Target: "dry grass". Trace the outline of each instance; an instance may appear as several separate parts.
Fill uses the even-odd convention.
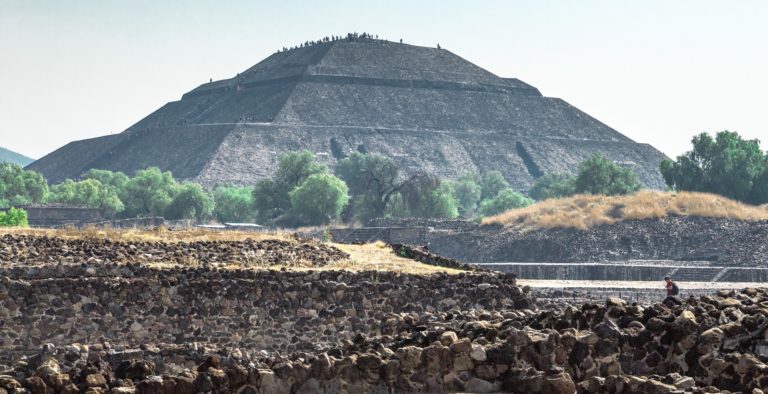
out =
[[[380,241],[373,243],[360,245],[334,244],[332,245],[351,255],[349,259],[336,262],[322,268],[326,270],[374,271],[383,271],[422,275],[427,275],[438,273],[458,274],[467,271],[430,265],[397,256],[394,252],[391,247]]]
[[[151,230],[123,230],[95,228],[81,229],[40,229],[0,228],[0,235],[9,233],[52,237],[55,236],[67,239],[102,239],[107,238],[114,241],[175,242],[212,241],[212,240],[237,241],[248,239],[259,241],[272,239],[289,240],[293,239],[292,233],[287,231],[267,232],[216,231],[203,229],[173,230],[162,228]],[[341,260],[322,267],[312,267],[311,262],[293,262],[289,264],[266,267],[251,267],[237,263],[221,264],[218,268],[231,269],[270,269],[307,270],[385,271],[423,275],[427,275],[440,272],[454,274],[464,271],[425,264],[397,256],[386,243],[379,241],[373,243],[361,245],[331,244],[351,256],[347,259]],[[161,269],[175,267],[175,263],[152,262],[150,266]],[[184,265],[196,267],[201,264],[195,260],[191,260]]]
[[[67,239],[98,239],[107,238],[114,241],[131,242],[172,242],[217,241],[239,241],[250,239],[257,241],[262,240],[275,239],[288,240],[292,236],[287,232],[259,232],[237,231],[215,231],[204,229],[194,229],[172,230],[162,227],[153,230],[96,228],[91,227],[84,229],[52,229],[4,228],[0,229],[0,235],[8,233],[42,236],[55,236]]]
[[[567,198],[546,200],[524,208],[512,210],[483,220],[483,224],[497,224],[525,231],[546,228],[571,228],[584,229],[603,224],[609,224],[624,220],[659,218],[667,216],[693,216],[723,218],[729,218],[746,221],[768,220],[768,206],[754,206],[741,203],[715,194],[688,192],[661,192],[644,190],[634,194],[625,196],[579,195]]]

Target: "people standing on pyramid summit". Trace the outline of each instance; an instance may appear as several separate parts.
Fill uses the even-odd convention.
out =
[[[332,35],[323,37],[315,41],[306,41],[295,46],[289,47],[283,47],[277,50],[278,53],[301,48],[312,46],[323,43],[345,40],[351,42],[359,40],[367,40],[381,42],[389,42],[385,39],[380,39],[378,35],[370,34],[364,32],[359,34],[355,32],[356,33],[348,33],[345,37]],[[400,43],[402,44],[404,40],[400,39]]]

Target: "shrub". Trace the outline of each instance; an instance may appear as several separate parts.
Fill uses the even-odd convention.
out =
[[[203,189],[199,184],[191,183],[184,183],[179,187],[167,208],[164,216],[169,219],[194,219],[200,222],[209,218],[213,210],[214,202],[212,196]]]
[[[497,194],[494,198],[486,200],[481,203],[479,211],[482,215],[487,216],[495,215],[512,209],[524,207],[532,204],[533,200],[511,189],[504,189]]]
[[[0,211],[0,227],[29,227],[27,213],[22,209],[17,209],[12,207],[6,211]]]
[[[569,174],[551,173],[553,174],[548,174],[538,179],[531,188],[528,193],[530,197],[536,200],[543,200],[551,198],[556,198],[568,196],[575,194],[575,177]]]
[[[500,171],[490,171],[484,174],[483,174],[479,181],[479,185],[481,188],[481,194],[480,201],[484,200],[491,199],[498,195],[499,192],[510,187],[509,185],[503,176]]]
[[[290,152],[279,156],[278,163],[278,169],[274,178],[269,180],[260,180],[255,186],[252,193],[254,203],[257,213],[257,217],[260,222],[270,222],[288,211],[292,207],[289,193],[311,176],[317,174],[324,174],[328,172],[327,166],[315,162],[314,154],[305,150],[300,152]]]
[[[254,220],[254,202],[251,188],[243,187],[222,187],[214,188],[213,194],[215,207],[213,214],[220,222],[248,222]]]
[[[623,168],[615,164],[603,155],[598,153],[581,163],[578,169],[578,174],[575,180],[575,193],[581,193],[609,195],[620,195],[629,194],[637,191],[642,187],[636,174],[631,169]]]
[[[347,185],[341,179],[329,174],[316,174],[308,176],[303,183],[289,193],[291,204],[292,204],[291,213],[306,219],[307,224],[315,225],[326,224],[338,218],[342,211],[349,201]]]

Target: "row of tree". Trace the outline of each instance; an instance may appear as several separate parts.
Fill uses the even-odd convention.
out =
[[[486,215],[530,204],[531,200],[512,190],[498,171],[480,175],[466,175],[456,182],[448,181],[424,174],[404,175],[392,159],[380,155],[356,153],[336,163],[333,174],[323,165],[316,162],[312,153],[305,151],[285,154],[280,157],[277,172],[274,178],[260,181],[255,186],[252,195],[258,222],[273,222],[288,226],[328,223],[335,220],[363,222],[371,218],[388,216],[400,217],[454,218],[460,215],[470,216],[478,212]]]
[[[149,168],[137,172],[133,178],[119,172],[93,169],[84,174],[79,181],[68,180],[50,187],[40,173],[27,171],[16,165],[3,162],[0,166],[0,207],[10,207],[34,203],[59,203],[79,205],[102,209],[107,215],[121,217],[152,216],[163,216],[170,219],[195,218],[201,221],[211,216],[214,205],[212,195],[197,184],[188,182],[178,183],[169,172],[162,172],[156,168]]]
[[[740,201],[756,205],[768,203],[768,153],[761,151],[759,140],[745,140],[738,133],[725,130],[717,133],[714,137],[703,132],[692,139],[692,149],[673,160],[664,160],[660,165],[660,171],[670,190],[706,192],[717,194]],[[538,179],[528,193],[530,197],[539,200],[584,193],[612,195],[633,193],[642,187],[635,173],[629,169],[619,167],[603,156],[598,154],[583,162],[579,167],[577,175],[563,174],[549,174]]]
[[[611,195],[632,193],[643,187],[633,170],[619,166],[601,154],[596,154],[580,164],[576,174],[548,174],[538,179],[530,190],[527,197],[513,190],[498,170],[480,174],[467,174],[452,182],[424,174],[404,175],[392,159],[380,155],[356,153],[337,162],[332,173],[308,151],[281,154],[275,176],[258,182],[254,187],[217,187],[209,191],[195,183],[175,181],[171,173],[152,168],[138,171],[132,178],[120,172],[92,169],[78,181],[69,180],[49,187],[42,175],[8,163],[0,163],[0,208],[32,203],[51,202],[82,205],[97,208],[117,217],[162,216],[168,219],[193,219],[204,221],[213,218],[223,222],[251,222],[291,226],[326,224],[334,221],[363,222],[371,218],[383,216],[445,218],[486,216],[529,205],[534,201],[585,193]],[[710,192],[754,204],[768,203],[768,155],[760,150],[759,140],[743,140],[737,133],[724,131],[713,137],[704,133],[693,138],[693,149],[676,159],[662,162],[660,169],[670,189]]]

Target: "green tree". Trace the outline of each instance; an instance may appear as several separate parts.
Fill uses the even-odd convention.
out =
[[[119,197],[126,207],[121,216],[127,217],[148,216],[163,216],[175,197],[179,190],[179,186],[172,176],[171,172],[162,172],[158,167],[151,167],[146,169],[138,171],[134,177],[129,179]]]
[[[487,216],[495,215],[512,209],[524,207],[532,204],[533,200],[511,189],[507,188],[499,192],[494,198],[485,200],[481,204],[479,210],[482,215]]]
[[[569,196],[575,194],[575,182],[576,178],[572,175],[568,174],[552,173],[541,177],[537,180],[528,192],[529,196],[534,199],[539,201],[551,198],[557,198]]]
[[[347,184],[353,199],[353,208],[356,216],[362,220],[367,220],[371,218],[384,216],[391,198],[412,178],[401,180],[399,168],[392,159],[380,155],[355,152],[347,158],[338,161],[334,169],[334,173]]]
[[[439,179],[431,176],[421,175],[405,185],[400,193],[410,216],[430,218],[454,218],[458,216],[458,211],[457,204],[451,192],[450,188]]]
[[[44,200],[48,191],[48,186],[46,181],[41,174],[33,171],[27,171],[18,165],[5,162],[0,163],[0,203],[6,206],[13,206],[31,203],[38,203]]]
[[[482,195],[482,188],[477,182],[477,176],[473,174],[465,174],[456,181],[451,186],[452,193],[455,199],[461,214],[465,216],[470,215],[476,211]]]
[[[199,222],[206,220],[210,217],[214,207],[213,197],[203,189],[201,185],[195,183],[185,182],[179,186],[165,212],[165,218],[170,219],[195,219]]]
[[[91,169],[84,174],[83,173],[82,179],[93,179],[98,181],[103,185],[112,188],[118,194],[124,189],[129,179],[127,175],[121,172],[115,172],[107,170]]]
[[[346,184],[340,179],[330,174],[325,173],[309,175],[304,182],[289,193],[293,213],[306,220],[307,224],[316,225],[326,224],[338,218],[342,211],[349,201],[348,188]]]
[[[272,221],[289,210],[291,206],[289,193],[312,175],[326,173],[328,170],[326,166],[315,162],[314,154],[305,150],[300,152],[291,152],[281,155],[278,159],[278,169],[274,178],[270,180],[260,180],[255,186],[252,194],[255,207],[257,211],[258,219],[261,223]]]
[[[495,170],[483,174],[479,182],[481,189],[481,194],[480,201],[494,198],[501,191],[510,187],[508,183],[501,173],[501,172]]]
[[[620,167],[611,161],[602,154],[598,153],[581,163],[578,168],[578,174],[575,181],[575,189],[576,193],[600,194],[607,195],[619,195],[632,193],[640,189],[642,185],[639,181],[636,174],[630,169]]]
[[[764,163],[764,169],[755,179],[753,187],[750,195],[749,202],[756,204],[761,204],[768,203],[768,155],[766,155],[766,159]]]
[[[102,209],[106,215],[111,216],[124,210],[124,205],[117,194],[117,190],[112,187],[104,185],[96,179],[87,179],[77,182],[67,179],[65,182],[52,186],[46,201],[70,204]]]
[[[236,222],[240,223],[254,221],[254,204],[252,192],[252,188],[242,187],[225,187],[221,186],[214,189],[213,194],[215,207],[213,214],[220,222]]]
[[[12,207],[6,211],[0,211],[0,227],[29,227],[27,213],[22,209],[17,209]]]
[[[765,196],[763,175],[766,170],[766,156],[760,149],[759,140],[743,140],[738,133],[725,130],[718,133],[715,138],[704,132],[692,138],[693,149],[680,156],[674,161],[666,160],[661,163],[660,170],[667,184],[673,189],[716,193],[734,199],[754,203],[768,202]]]

